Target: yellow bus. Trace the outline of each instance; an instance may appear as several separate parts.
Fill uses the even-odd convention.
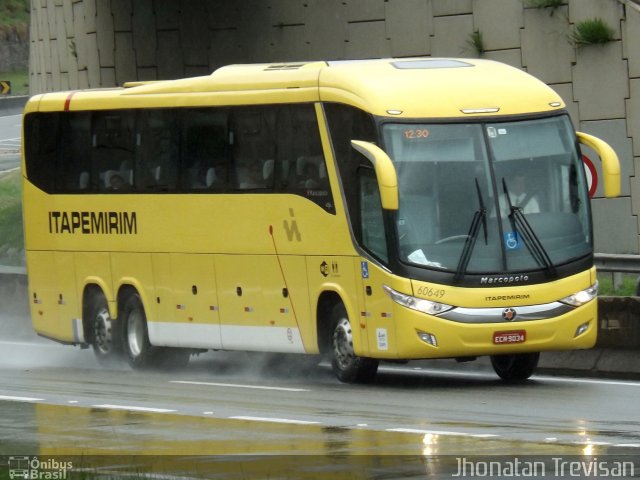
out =
[[[186,364],[191,353],[211,349],[313,354],[330,358],[335,375],[343,382],[372,381],[380,361],[490,356],[496,373],[505,380],[525,380],[535,371],[540,351],[592,348],[597,337],[596,282],[588,189],[579,146],[585,144],[600,157],[605,196],[619,195],[619,162],[611,147],[597,138],[574,131],[562,99],[546,85],[520,70],[489,60],[412,58],[226,66],[204,77],[126,84],[120,88],[41,94],[30,99],[24,111],[23,185],[26,250],[32,320],[37,334],[60,342],[92,348],[99,359],[125,357],[134,368]]]

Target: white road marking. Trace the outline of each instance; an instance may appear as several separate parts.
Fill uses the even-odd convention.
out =
[[[252,385],[232,384],[218,383],[206,382],[188,381],[184,381],[174,380],[169,383],[198,385],[211,386],[225,387],[238,388],[253,389],[266,390],[283,391],[290,392],[307,392],[312,391],[308,389],[296,388],[275,387],[263,386]]]
[[[159,413],[167,413],[176,412],[176,410],[169,409],[155,408],[148,407],[130,406],[120,405],[104,404],[99,405],[92,405],[93,408],[98,408],[114,410],[122,410],[142,412]]]
[[[290,424],[307,425],[311,425],[320,424],[320,422],[311,421],[297,420],[278,418],[263,417],[243,416],[233,416],[229,419],[239,420],[256,421],[277,423]]]
[[[477,434],[464,432],[446,431],[432,430],[420,429],[398,428],[384,430],[390,432],[425,434],[447,436],[462,436],[478,438],[496,438],[500,435],[492,434]]]
[[[44,401],[44,399],[38,398],[29,397],[13,396],[0,395],[0,400],[15,401],[29,402],[33,402]]]
[[[576,378],[562,377],[538,376],[536,375],[530,378],[537,380],[565,383],[578,383],[593,384],[604,385],[625,386],[640,387],[640,382],[628,381],[620,381],[601,379]]]

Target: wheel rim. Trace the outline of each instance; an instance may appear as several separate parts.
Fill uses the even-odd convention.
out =
[[[107,308],[102,308],[96,315],[94,323],[94,344],[97,350],[102,354],[107,354],[111,352],[112,348],[112,323]]]
[[[342,318],[338,323],[334,331],[333,338],[333,343],[334,357],[340,369],[345,370],[352,364],[356,357],[353,348],[353,343],[352,330],[348,319]]]
[[[129,349],[133,357],[138,357],[142,351],[144,339],[144,321],[139,311],[135,310],[129,314],[127,329],[127,337]]]

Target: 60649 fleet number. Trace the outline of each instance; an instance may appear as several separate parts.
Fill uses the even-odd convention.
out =
[[[430,298],[436,298],[440,299],[443,298],[446,292],[445,289],[440,289],[432,287],[423,286],[418,288],[416,292],[418,296],[422,296]]]

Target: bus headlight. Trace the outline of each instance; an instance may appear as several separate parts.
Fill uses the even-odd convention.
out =
[[[577,307],[582,305],[592,300],[597,296],[598,290],[598,282],[597,282],[587,289],[577,292],[560,300],[560,302],[571,305]]]
[[[383,284],[383,288],[393,301],[405,307],[424,313],[435,315],[445,312],[453,308],[453,306],[441,303],[418,298],[398,292],[391,288]]]

